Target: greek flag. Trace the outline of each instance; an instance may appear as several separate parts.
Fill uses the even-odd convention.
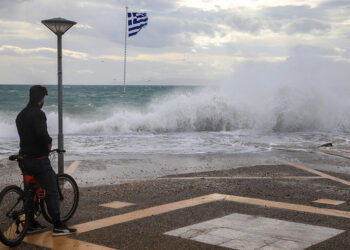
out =
[[[147,25],[148,20],[147,13],[144,13],[128,12],[128,36],[130,37],[136,35],[143,27]]]

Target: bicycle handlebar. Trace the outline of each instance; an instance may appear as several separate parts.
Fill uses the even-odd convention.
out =
[[[18,160],[19,156],[18,153],[17,155],[13,155],[9,156],[9,160],[12,161]],[[58,149],[54,149],[49,152],[52,153],[56,152],[60,154],[60,153],[64,153],[67,151],[65,150],[61,150],[57,148]]]
[[[54,149],[50,151],[50,153],[55,152],[60,153],[64,153],[67,151],[65,150],[61,150],[57,148],[58,149]]]

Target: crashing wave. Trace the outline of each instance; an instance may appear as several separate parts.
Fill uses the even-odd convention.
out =
[[[224,85],[219,88],[204,88],[182,93],[177,91],[161,97],[156,97],[145,107],[123,107],[119,105],[109,105],[95,109],[92,113],[87,107],[82,107],[82,112],[76,112],[76,107],[74,113],[65,110],[64,117],[64,134],[86,134],[90,135],[107,134],[113,134],[121,132],[143,132],[162,133],[166,132],[229,131],[248,129],[277,132],[328,131],[336,131],[348,132],[350,127],[350,101],[345,94],[333,89],[324,90],[313,85],[307,88],[298,86],[289,87],[285,86],[265,86],[258,88],[249,85]],[[14,116],[0,114],[0,136],[17,136],[14,122]],[[53,134],[57,133],[57,113],[50,108],[47,112],[49,131]]]

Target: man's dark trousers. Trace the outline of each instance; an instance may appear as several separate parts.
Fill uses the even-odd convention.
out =
[[[29,175],[33,175],[39,183],[41,187],[46,191],[45,200],[48,211],[50,215],[53,220],[53,225],[58,225],[60,222],[60,215],[59,206],[58,198],[59,198],[58,190],[57,185],[57,178],[56,174],[52,168],[50,161],[47,157],[43,159],[25,159],[21,160],[21,166],[23,172]]]

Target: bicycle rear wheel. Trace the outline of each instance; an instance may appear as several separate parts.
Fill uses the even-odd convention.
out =
[[[29,212],[25,210],[24,193],[18,186],[11,185],[2,190],[0,194],[0,239],[5,245],[13,247],[21,243],[27,231],[29,223]]]
[[[64,222],[68,221],[72,217],[76,210],[78,205],[79,199],[79,190],[77,185],[74,179],[70,176],[66,174],[58,174],[57,177],[58,181],[59,197],[60,211],[61,221]],[[48,212],[47,207],[45,202],[41,201],[40,203],[43,216],[49,223],[52,223],[52,219]]]

